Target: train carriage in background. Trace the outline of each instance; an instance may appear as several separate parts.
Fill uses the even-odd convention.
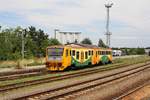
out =
[[[108,48],[100,48],[94,45],[80,44],[76,44],[72,43],[72,44],[63,45],[55,46],[51,46],[47,47],[46,52],[46,66],[48,70],[53,71],[61,71],[67,69],[72,69],[76,68],[87,67],[92,65],[96,65],[102,63],[102,64],[111,63],[112,61],[112,50]]]

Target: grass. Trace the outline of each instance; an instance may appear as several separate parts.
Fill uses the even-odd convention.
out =
[[[21,60],[7,61],[0,61],[0,68],[18,68],[16,69],[21,68],[25,66],[30,66],[43,65],[45,62],[45,58],[34,58],[32,59],[27,59]]]

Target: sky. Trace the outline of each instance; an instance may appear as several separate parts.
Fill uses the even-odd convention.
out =
[[[54,37],[54,29],[58,29],[61,31],[65,31],[82,32],[80,39],[81,40],[86,37],[91,39],[93,43],[93,44],[97,44],[99,38],[103,39],[104,42],[106,42],[106,35],[105,37],[106,28],[105,30],[106,24],[106,9],[104,5],[105,4],[109,2],[113,2],[113,4],[114,4],[110,10],[110,32],[112,33],[111,38],[111,47],[149,47],[150,45],[150,0],[110,0],[112,1],[104,0],[0,0],[0,24],[2,28],[13,27],[21,26],[21,27],[25,28],[32,25],[43,30],[47,33],[48,33],[50,37]]]

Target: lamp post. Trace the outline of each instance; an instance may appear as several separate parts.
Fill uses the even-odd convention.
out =
[[[114,3],[109,3],[105,4],[105,6],[107,11],[107,15],[106,28],[106,35],[105,33],[106,37],[106,44],[109,48],[110,46],[110,35],[112,35],[110,31],[109,30],[109,21],[110,21],[109,8],[111,8],[113,4]]]
[[[59,30],[60,29],[55,29],[54,32],[54,37],[56,40],[56,37],[57,39],[56,34]]]

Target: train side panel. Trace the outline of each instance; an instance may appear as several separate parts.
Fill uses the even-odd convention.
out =
[[[72,66],[75,67],[79,67],[77,68],[83,67],[89,65],[91,65],[92,61],[92,57],[91,52],[89,55],[89,49],[81,48],[73,48],[72,51],[72,59],[71,63],[72,61]]]
[[[48,51],[46,51],[46,66],[48,70],[55,71],[60,71],[64,70],[68,68],[78,68],[87,67],[92,65],[101,64],[99,63],[106,64],[112,62],[112,51],[111,49],[103,48],[95,48],[77,47],[61,46],[63,47],[59,46],[52,46],[54,47],[50,47],[48,48],[53,49],[55,50],[50,50],[48,55]],[[57,54],[59,55],[54,55]],[[58,52],[57,50],[58,48]]]

